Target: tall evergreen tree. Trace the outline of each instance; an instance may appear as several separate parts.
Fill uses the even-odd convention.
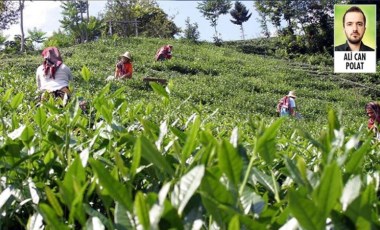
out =
[[[188,16],[187,19],[185,21],[185,30],[183,31],[184,35],[184,39],[185,39],[192,42],[197,42],[200,36],[200,34],[198,30],[198,24],[196,23],[191,24],[190,19]]]
[[[202,2],[198,3],[197,9],[201,10],[200,11],[206,19],[210,21],[210,25],[214,28],[215,35],[214,33],[214,40],[216,43],[220,42],[220,39],[218,35],[217,27],[219,16],[224,15],[222,14],[227,14],[230,8],[231,8],[231,4],[230,0],[203,0]]]
[[[88,0],[79,0],[74,2],[78,10],[80,15],[82,25],[83,24],[87,26],[85,26],[86,28],[88,27],[89,17],[89,5]],[[88,41],[88,36],[87,29],[83,29],[82,32],[83,39],[86,41]],[[87,18],[85,19],[83,15],[86,13],[87,14]]]
[[[75,43],[81,43],[92,40],[101,35],[102,24],[102,20],[100,20],[94,17],[89,17],[89,2],[82,0],[71,0],[73,1],[62,2],[61,6],[63,10],[62,13],[64,19],[60,20],[61,26],[69,36],[71,36]]]
[[[243,25],[243,23],[249,20],[252,15],[252,14],[251,12],[250,14],[245,5],[243,5],[240,1],[236,1],[234,5],[234,10],[233,8],[230,12],[231,16],[236,20],[229,20],[233,23],[237,25],[240,25],[241,35],[242,33],[242,39],[245,40],[244,30]]]
[[[63,9],[62,13],[63,17],[63,19],[58,21],[61,23],[61,28],[63,28],[66,32],[68,34],[72,36],[76,43],[80,43],[82,42],[81,31],[81,25],[80,27],[81,22],[82,22],[80,17],[79,12],[76,6],[75,1],[71,1],[67,2],[62,2],[61,7]]]
[[[260,17],[259,18],[260,26],[262,30],[261,34],[262,33],[266,38],[268,38],[272,35],[271,34],[268,27],[267,21],[267,17],[264,12],[259,11],[258,13]]]

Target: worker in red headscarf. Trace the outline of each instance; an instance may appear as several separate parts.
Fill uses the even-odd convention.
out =
[[[162,46],[161,48],[157,50],[155,57],[155,60],[158,61],[163,61],[167,59],[171,59],[172,56],[172,52],[173,46],[169,44],[169,45]]]
[[[66,103],[70,96],[69,83],[73,78],[70,68],[63,63],[61,55],[57,47],[46,47],[41,54],[43,58],[43,63],[37,68],[36,75],[36,79],[38,91],[44,94],[46,92],[50,93],[55,98],[59,97]],[[43,99],[42,95],[39,99]]]

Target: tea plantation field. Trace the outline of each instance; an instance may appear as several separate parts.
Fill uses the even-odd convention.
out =
[[[127,39],[114,38],[60,49],[65,64],[70,67],[75,77],[70,87],[73,91],[72,101],[65,107],[59,107],[52,99],[37,108],[35,72],[41,61],[40,53],[16,55],[1,54],[0,71],[0,159],[0,229],[252,229],[380,229],[378,192],[380,180],[378,146],[367,132],[364,105],[379,95],[378,74],[333,74],[333,66],[320,66],[247,53],[236,44],[218,47],[209,43],[191,44],[182,41],[139,38]],[[298,120],[277,118],[275,111],[277,101],[291,89],[297,92],[297,108],[304,118]],[[134,74],[132,80],[106,82],[107,76],[112,75],[119,55],[126,51],[132,52]],[[164,62],[154,62],[154,54],[159,47],[170,42],[174,47],[172,60]],[[143,82],[144,76],[169,80],[166,86]],[[88,101],[89,110],[85,113],[78,107],[79,97]]]

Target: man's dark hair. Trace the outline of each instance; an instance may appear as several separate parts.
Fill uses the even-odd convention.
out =
[[[343,16],[343,27],[345,27],[345,17],[347,13],[352,12],[358,12],[362,14],[364,19],[364,25],[366,25],[366,17],[364,13],[360,8],[356,6],[353,6],[347,10]]]

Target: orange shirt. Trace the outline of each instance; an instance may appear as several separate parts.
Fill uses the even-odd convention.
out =
[[[120,77],[126,74],[130,73],[130,77],[127,78],[132,78],[133,69],[132,64],[131,62],[126,63],[118,62],[116,66],[115,73],[115,77]]]

